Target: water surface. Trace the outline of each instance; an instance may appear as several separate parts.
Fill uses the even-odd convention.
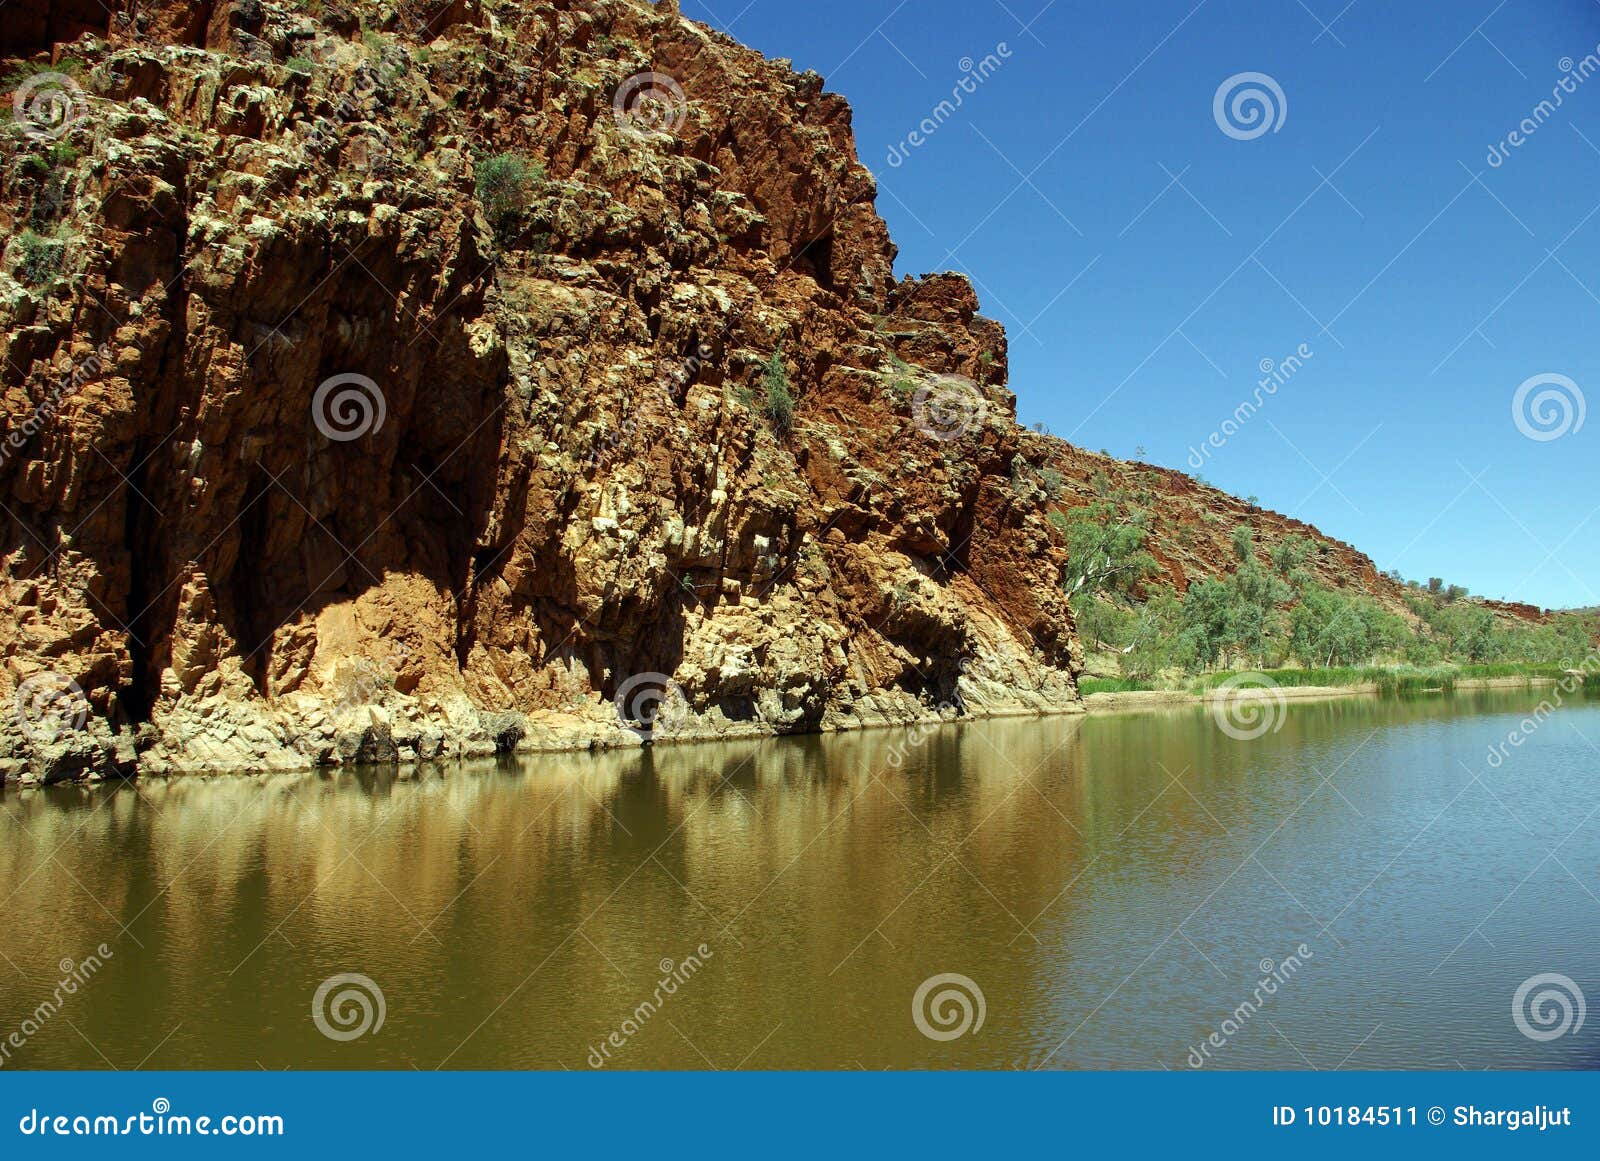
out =
[[[1392,701],[1356,699],[1290,705],[1282,730],[1251,742],[1230,739],[1204,710],[959,724],[927,734],[893,731],[605,755],[542,756],[478,767],[159,782],[0,792],[0,1036],[34,1022],[10,1068],[660,1068],[1192,1068],[1564,1068],[1600,1066],[1600,1014],[1557,1040],[1533,1041],[1513,1021],[1513,994],[1528,977],[1558,971],[1600,999],[1600,702],[1564,707],[1498,769],[1486,757],[1545,693],[1516,691]],[[311,1016],[318,985],[343,972],[368,977],[383,996],[384,1024],[349,1042],[326,1037]],[[948,972],[967,977],[983,996],[983,1026],[953,1040],[929,1039],[912,1016],[921,983]],[[37,1022],[37,1006],[103,942],[111,954],[91,979]]]

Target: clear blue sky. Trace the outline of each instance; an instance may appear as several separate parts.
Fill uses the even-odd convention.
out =
[[[1111,4],[1056,0],[681,0],[684,13],[816,72],[852,102],[861,157],[880,179],[879,207],[900,247],[898,274],[957,269],[974,278],[986,313],[1007,324],[1020,417],[1088,447],[1177,468],[1255,391],[1263,360],[1281,361],[1305,343],[1313,357],[1197,472],[1211,483],[1313,523],[1411,577],[1441,576],[1481,594],[1560,606],[1600,604],[1600,73],[1585,80],[1494,168],[1488,154],[1568,76],[1560,66],[1600,51],[1600,2],[1590,0],[1150,0]],[[1513,396],[1527,379],[1566,375],[1598,412],[1557,440],[1528,439],[1513,421]],[[1277,130],[1246,141],[1224,134],[1213,115],[1214,96],[1226,78],[1253,71],[1275,79],[1288,107]],[[898,167],[888,155],[1002,41],[1011,55]]]

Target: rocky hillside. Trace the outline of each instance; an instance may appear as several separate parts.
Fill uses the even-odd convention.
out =
[[[110,773],[253,769],[854,727],[970,714],[1076,710],[1080,655],[1060,585],[1069,562],[1031,475],[1052,467],[1080,480],[1083,453],[1016,425],[1003,334],[959,276],[894,280],[894,251],[852,139],[850,108],[821,82],[680,17],[672,0],[386,1],[10,0],[0,40],[10,121],[0,127],[2,364],[0,577],[12,615],[0,626],[0,697],[17,706],[0,727],[0,776],[42,781]],[[1328,561],[1329,575],[1378,585],[1352,554]],[[1162,559],[1186,575],[1196,562],[1172,546]]]
[[[1317,582],[1328,588],[1363,594],[1410,622],[1418,620],[1405,601],[1406,587],[1392,576],[1379,570],[1371,558],[1351,545],[1325,535],[1314,526],[1215,489],[1183,473],[1147,464],[1119,460],[1044,436],[1034,436],[1045,441],[1047,462],[1060,474],[1062,485],[1053,506],[1065,510],[1091,503],[1106,485],[1117,493],[1136,497],[1151,515],[1149,549],[1162,570],[1153,580],[1183,591],[1195,580],[1227,578],[1238,566],[1232,542],[1235,528],[1247,526],[1264,554],[1292,536],[1310,541],[1314,547],[1304,566]],[[1503,625],[1522,625],[1547,623],[1551,613],[1532,605],[1473,598],[1476,603],[1489,608]]]

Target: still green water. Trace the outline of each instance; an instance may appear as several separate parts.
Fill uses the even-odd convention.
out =
[[[1033,719],[605,755],[543,756],[485,767],[159,782],[0,792],[0,1039],[21,1028],[4,1068],[810,1068],[1322,1068],[1600,1067],[1600,1016],[1552,1040],[1529,1039],[1513,1020],[1513,997],[1523,980],[1556,971],[1600,1000],[1600,702],[1564,707],[1496,769],[1486,756],[1545,694],[1519,691],[1388,701],[1357,699],[1291,705],[1281,730],[1251,742],[1233,740],[1200,708],[1089,718]],[[345,972],[365,976],[382,996],[383,1022],[351,1040],[330,1039],[312,1017],[319,985]],[[972,1013],[965,1035],[937,1040],[920,1031],[912,1003],[924,980],[954,972]],[[111,955],[40,1021],[38,1006],[103,943]],[[323,1024],[342,1035],[360,1030],[359,1008],[326,1001]],[[959,1030],[961,1009],[949,999],[921,1021],[936,1033]]]

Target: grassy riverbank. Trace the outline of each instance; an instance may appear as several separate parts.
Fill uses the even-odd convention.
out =
[[[1281,688],[1315,688],[1372,687],[1382,694],[1395,694],[1453,690],[1462,683],[1522,678],[1531,681],[1560,681],[1569,674],[1561,665],[1522,663],[1496,663],[1421,667],[1409,666],[1338,667],[1317,669],[1279,669],[1258,671]],[[1167,692],[1203,695],[1240,676],[1233,672],[1216,672],[1198,676],[1148,681],[1117,677],[1084,677],[1079,684],[1083,696],[1106,693]],[[1586,691],[1600,690],[1600,674],[1589,673],[1584,682]]]

